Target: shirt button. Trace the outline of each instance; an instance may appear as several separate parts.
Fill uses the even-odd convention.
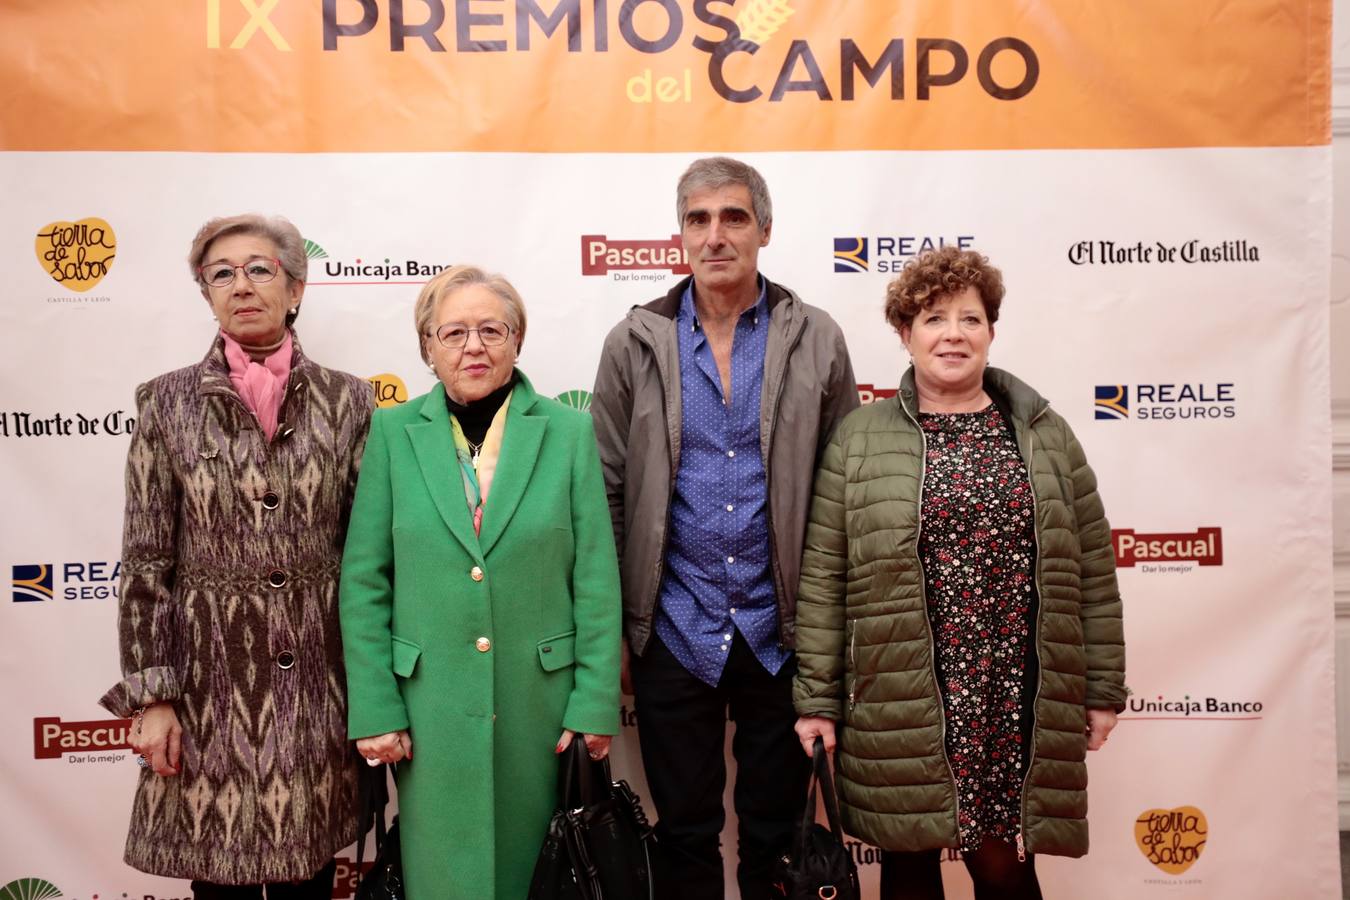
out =
[[[734,505],[732,504],[727,504],[725,508],[726,508],[726,511],[730,512],[734,510]]]
[[[293,652],[289,650],[283,650],[277,654],[275,661],[278,667],[283,670],[289,670],[295,665],[295,656]]]
[[[734,458],[735,456],[735,451],[733,450],[729,450],[727,454],[728,458]]]
[[[268,510],[275,510],[279,505],[280,499],[278,494],[272,491],[268,491],[262,496],[261,501],[263,507]]]
[[[469,573],[472,580],[476,582],[481,582],[484,577],[484,572],[480,567],[474,566]]]
[[[724,635],[724,640],[728,641],[732,640],[732,634],[729,633]]]
[[[727,651],[727,645],[723,644],[720,649],[723,651]]]
[[[480,636],[475,642],[475,646],[478,651],[482,653],[488,652],[491,648],[491,642],[489,638],[485,636]]]
[[[728,611],[733,615],[737,613],[737,609],[736,608],[732,608]]]
[[[732,564],[735,560],[734,556],[728,556],[726,560],[728,564]]]
[[[285,572],[279,569],[274,569],[267,575],[267,583],[274,588],[282,588],[287,582],[287,576]]]

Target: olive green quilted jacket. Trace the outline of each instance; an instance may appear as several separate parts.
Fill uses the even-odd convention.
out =
[[[844,419],[826,449],[817,476],[806,539],[796,619],[799,670],[793,691],[797,713],[838,721],[837,768],[844,827],[848,832],[886,850],[915,850],[958,846],[957,792],[944,746],[944,715],[934,669],[934,650],[918,550],[920,493],[923,480],[924,439],[918,425],[912,368],[904,377],[899,396],[858,409]],[[1109,530],[1093,474],[1071,429],[1033,389],[1004,371],[989,368],[984,387],[1011,418],[1034,491],[1038,550],[1034,634],[1038,667],[1029,765],[1022,793],[1022,830],[1017,839],[1027,852],[1080,856],[1088,851],[1085,718],[1087,708],[1123,710],[1125,703],[1122,615]]]

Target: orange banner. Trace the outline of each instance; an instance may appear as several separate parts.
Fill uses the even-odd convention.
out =
[[[0,33],[0,149],[272,152],[447,151],[589,152],[612,151],[1103,148],[1315,145],[1329,143],[1330,0],[1135,0],[1129,3],[1011,0],[831,2],[804,0],[184,0],[149,2],[8,0]]]

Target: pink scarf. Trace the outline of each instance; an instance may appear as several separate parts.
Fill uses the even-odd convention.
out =
[[[293,351],[291,335],[287,332],[280,346],[261,363],[254,362],[239,342],[221,332],[231,382],[247,409],[254,414],[270,442],[278,426],[278,416],[292,362]]]

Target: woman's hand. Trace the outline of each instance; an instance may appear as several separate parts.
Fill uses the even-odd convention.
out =
[[[405,759],[412,760],[412,743],[410,735],[406,729],[381,735],[357,739],[356,744],[357,752],[373,766],[382,763],[397,763]]]
[[[605,758],[609,752],[612,736],[608,735],[602,735],[582,734],[590,757],[593,761]],[[555,753],[562,753],[572,743],[575,733],[565,728],[555,748]]]
[[[833,752],[836,745],[835,722],[828,718],[813,716],[799,718],[794,727],[804,750],[808,756],[814,756],[814,739],[818,736],[823,738],[825,752]]]
[[[1087,714],[1087,750],[1092,751],[1101,749],[1106,742],[1109,734],[1117,724],[1117,715],[1114,710],[1088,709]]]
[[[132,726],[129,742],[132,750],[147,759],[153,771],[160,776],[172,776],[180,773],[182,728],[171,703],[160,702],[147,706]]]

